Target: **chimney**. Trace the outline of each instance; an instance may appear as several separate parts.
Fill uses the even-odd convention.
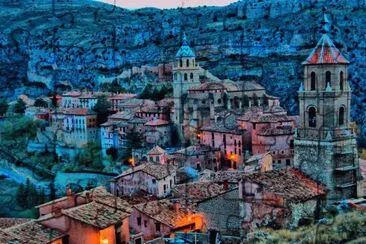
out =
[[[88,203],[92,201],[92,198],[90,192],[86,192],[86,196],[85,194],[86,198],[86,203]]]
[[[180,210],[180,206],[179,202],[174,202],[173,205],[175,211],[178,212]]]
[[[228,180],[225,180],[223,183],[223,190],[226,190],[224,191],[228,190]]]
[[[68,205],[69,207],[73,207],[76,206],[76,197],[75,195],[69,187],[66,188],[66,193]]]

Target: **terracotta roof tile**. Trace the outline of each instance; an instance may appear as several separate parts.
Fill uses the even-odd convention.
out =
[[[304,64],[348,64],[349,62],[340,52],[335,46],[327,34],[323,34],[323,35],[319,41],[316,46],[308,57],[303,63]]]
[[[0,218],[0,229],[3,229],[8,228],[12,226],[21,224],[32,220],[33,219],[25,218]]]
[[[160,119],[155,119],[150,121],[144,124],[147,126],[160,126],[169,125],[169,121],[164,120]]]
[[[326,188],[322,185],[315,182],[298,170],[293,168],[287,168],[289,169],[276,170],[268,171],[260,173],[248,174],[243,177],[243,180],[255,183],[263,186],[265,191],[277,194],[283,196],[287,202],[294,203],[302,202],[313,198],[317,196],[321,196],[326,194]]]
[[[193,182],[195,183],[190,183],[178,185],[174,188],[172,194],[173,198],[183,198],[193,203],[201,202],[202,201],[216,196],[227,191],[228,190],[224,190],[224,186],[217,183],[211,182]]]
[[[20,238],[16,237],[12,234],[2,230],[0,230],[0,243],[5,244],[5,243],[8,244],[22,244],[27,242],[21,240]]]
[[[179,222],[187,216],[187,214],[185,210],[181,208],[175,209],[174,204],[168,200],[164,199],[166,200],[152,201],[136,205],[133,207],[135,208],[139,211],[160,222],[161,223],[167,225],[172,228],[178,228],[177,223]]]
[[[93,200],[92,202],[68,209],[62,211],[63,214],[73,219],[77,220],[86,224],[91,225],[99,229],[103,229],[115,224],[121,221],[129,216],[131,212],[121,211],[119,208],[111,207],[105,204],[100,203]],[[114,205],[113,202],[108,205]]]
[[[172,165],[166,164],[165,165],[159,164],[149,163],[145,163],[131,168],[123,172],[123,173],[113,179],[117,179],[128,175],[133,174],[136,172],[141,171],[154,177],[157,179],[162,179],[176,172],[176,167]]]
[[[165,153],[164,149],[161,148],[161,147],[157,145],[153,147],[147,154],[148,155],[160,155]]]
[[[33,244],[47,243],[51,243],[54,240],[60,239],[66,235],[56,230],[45,226],[35,220],[33,220],[25,223],[8,228],[3,231],[5,231],[10,234],[20,239],[26,243]]]

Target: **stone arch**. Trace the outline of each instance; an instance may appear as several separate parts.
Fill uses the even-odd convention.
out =
[[[338,115],[338,124],[340,125],[344,125],[345,123],[345,106],[343,105],[339,108]]]
[[[340,71],[339,78],[340,90],[343,91],[344,87],[344,72],[342,71]]]
[[[317,115],[317,111],[315,106],[309,106],[307,112],[308,110],[308,126],[311,127],[316,127],[317,125],[317,120],[316,122]]]
[[[315,72],[311,72],[311,77],[310,81],[311,79],[310,90],[312,90],[312,91],[316,90],[316,74]]]
[[[326,71],[325,76],[325,82],[326,80],[325,87],[326,87],[328,83],[331,85],[332,85],[331,82],[331,72],[330,71]]]

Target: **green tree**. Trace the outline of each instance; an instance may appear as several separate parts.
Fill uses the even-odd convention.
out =
[[[97,143],[91,142],[84,146],[83,150],[79,156],[79,157],[77,161],[78,165],[81,169],[84,168],[89,169],[102,170],[104,167],[102,160],[101,153],[101,148]]]
[[[34,103],[34,106],[37,107],[42,107],[46,108],[48,107],[48,103],[44,100],[41,98],[37,98]]]
[[[111,108],[111,104],[110,103],[107,99],[106,96],[100,96],[98,99],[96,104],[93,109],[97,114],[97,125],[99,126],[107,121],[109,113],[109,109]]]
[[[0,101],[0,116],[3,116],[7,111],[9,106],[7,102],[5,101]]]
[[[18,99],[14,107],[14,111],[15,113],[24,114],[26,108],[26,104],[22,99]]]

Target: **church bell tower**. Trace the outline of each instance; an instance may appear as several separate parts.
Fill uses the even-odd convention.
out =
[[[356,137],[350,125],[351,95],[351,90],[347,80],[348,74],[348,66],[349,62],[340,52],[335,46],[328,35],[324,33],[315,47],[306,60],[302,63],[304,67],[304,80],[298,92],[299,102],[300,123],[295,134],[295,155],[294,162],[295,166],[315,180],[325,184],[329,190],[327,199],[331,202],[353,197],[356,197],[357,189],[357,183],[359,179],[359,164],[356,140]]]
[[[190,88],[200,85],[199,75],[200,71],[199,65],[196,63],[194,51],[190,47],[188,43],[186,33],[183,36],[183,41],[182,45],[179,50],[178,50],[173,68],[173,87],[174,107],[174,111],[173,120],[178,127],[178,131],[181,135],[184,131],[183,127],[185,116],[184,110],[185,98]]]

